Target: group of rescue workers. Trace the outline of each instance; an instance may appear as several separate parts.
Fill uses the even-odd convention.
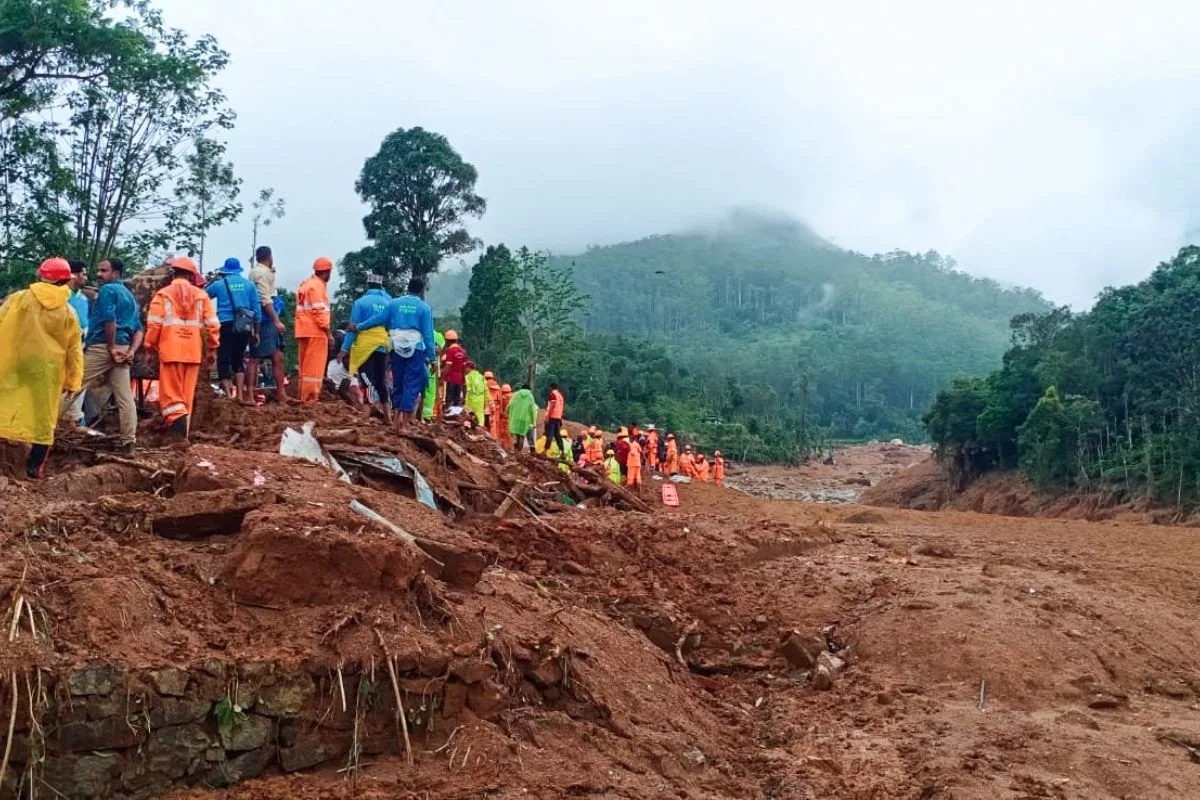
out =
[[[99,291],[92,300],[82,292],[88,279],[86,263],[50,257],[37,269],[38,282],[9,296],[0,308],[0,438],[31,444],[25,467],[30,478],[41,476],[60,418],[78,426],[92,425],[116,402],[122,450],[132,452],[136,445],[137,413],[130,367],[141,348],[157,354],[157,393],[162,421],[170,433],[185,441],[189,433],[197,383],[215,367],[225,397],[250,405],[259,404],[259,364],[266,361],[274,378],[274,398],[262,395],[264,402],[298,402],[286,396],[284,301],[277,291],[272,250],[260,246],[247,278],[238,259],[231,258],[207,281],[192,258],[168,258],[170,282],[153,295],[143,323],[136,299],[123,282],[124,266],[118,258],[105,259],[98,266]],[[529,449],[563,465],[597,466],[615,483],[641,489],[644,472],[723,484],[726,464],[719,450],[711,461],[688,445],[680,451],[674,433],[661,437],[654,425],[621,427],[610,443],[595,425],[572,438],[565,426],[565,398],[557,384],[550,384],[542,435],[537,437],[538,405],[528,382],[515,391],[472,361],[455,331],[436,332],[422,277],[411,278],[403,295],[391,298],[380,275],[367,274],[364,294],[354,302],[345,331],[334,331],[328,289],[333,262],[323,256],[313,262],[313,274],[298,287],[293,331],[299,354],[299,404],[317,404],[327,379],[338,389],[349,384],[352,398],[401,429],[419,419],[440,418],[484,431],[509,450]]]

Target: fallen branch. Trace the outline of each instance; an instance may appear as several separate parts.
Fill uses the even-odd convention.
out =
[[[145,472],[155,473],[173,478],[176,476],[176,472],[159,466],[102,452],[96,452],[95,455],[98,460],[119,464],[138,469]]]
[[[435,558],[422,548],[414,535],[401,528],[357,500],[352,500],[349,507],[353,511],[377,523],[398,536],[420,555],[421,559],[426,559],[439,569],[444,568],[444,564]]]
[[[406,716],[393,659],[388,654],[387,665],[397,705],[397,712],[402,730],[405,749],[405,759],[408,766],[413,766],[413,756]]]

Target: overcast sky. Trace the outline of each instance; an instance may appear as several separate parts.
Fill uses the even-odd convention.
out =
[[[817,2],[479,0],[157,0],[171,25],[216,35],[233,59],[220,81],[240,119],[228,142],[248,197],[261,186],[274,186],[288,203],[288,217],[267,231],[286,283],[296,284],[316,255],[339,257],[365,243],[354,182],[363,162],[391,129],[420,126],[443,133],[477,170],[490,210],[472,229],[486,242],[570,250],[679,229],[741,204],[774,207],[796,214],[839,246],[871,253],[897,248],[949,252],[971,273],[1039,288],[1054,300],[1085,307],[1104,285],[1138,280],[1200,229],[1200,50],[1195,43],[1200,7],[1194,0],[1123,2]],[[248,221],[217,233],[211,253],[244,255],[251,243]]]

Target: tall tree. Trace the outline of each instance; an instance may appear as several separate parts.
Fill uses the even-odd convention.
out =
[[[463,339],[481,363],[497,363],[521,334],[518,284],[518,263],[506,246],[490,246],[472,268],[467,299],[461,310]]]
[[[82,84],[67,98],[72,117],[65,131],[75,183],[69,197],[74,212],[75,244],[72,254],[95,263],[113,250],[123,227],[134,219],[150,225],[163,219],[170,207],[163,191],[180,168],[188,145],[214,128],[231,128],[235,116],[227,108],[224,95],[210,84],[213,77],[227,64],[228,56],[210,36],[191,41],[183,32],[166,28],[157,14],[147,12],[140,30],[157,44],[158,50],[122,74],[109,76],[103,82]]]
[[[359,196],[372,207],[363,222],[373,253],[362,255],[362,260],[371,262],[387,277],[399,280],[406,276],[425,276],[436,271],[443,258],[469,252],[479,245],[463,225],[468,217],[481,217],[486,209],[486,201],[474,192],[478,172],[456,152],[444,136],[416,127],[396,130],[385,138],[377,154],[367,159],[355,187]]]
[[[273,222],[283,218],[286,213],[285,200],[281,197],[276,197],[274,188],[268,187],[260,190],[256,198],[251,205],[252,213],[251,217],[252,225],[252,246],[250,251],[252,259],[258,245],[258,238],[260,230],[270,226]]]
[[[514,294],[516,317],[521,329],[521,348],[525,359],[527,379],[532,386],[539,367],[546,367],[546,361],[560,354],[581,331],[574,317],[586,308],[588,298],[576,289],[570,269],[552,263],[546,253],[532,251],[523,246],[515,255],[516,271],[516,288]]]
[[[205,246],[209,231],[223,224],[235,221],[241,213],[243,207],[237,201],[242,181],[235,175],[233,165],[224,159],[226,147],[224,143],[205,137],[198,137],[194,142],[194,149],[184,157],[186,171],[184,176],[176,185],[174,191],[176,202],[167,214],[167,230],[178,247],[197,257],[199,265],[203,270],[205,260]]]

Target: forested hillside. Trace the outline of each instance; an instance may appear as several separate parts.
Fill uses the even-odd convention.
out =
[[[1050,306],[1034,291],[1005,289],[993,281],[974,278],[958,270],[953,260],[932,252],[922,255],[897,252],[871,258],[831,246],[797,221],[767,218],[742,212],[712,231],[660,236],[552,259],[571,267],[577,286],[591,298],[583,324],[588,332],[648,337],[664,345],[674,361],[698,374],[707,397],[718,402],[736,384],[743,406],[766,418],[795,414],[808,415],[835,437],[919,436],[919,415],[957,375],[983,375],[996,366],[1008,342],[1008,320],[1019,314],[1049,310]]]
[[[920,417],[938,392],[959,375],[983,375],[997,366],[1008,342],[1010,317],[1051,309],[1035,291],[1011,289],[958,272],[953,261],[934,253],[869,257],[835,248],[798,222],[739,213],[715,229],[592,248],[573,256],[555,256],[491,246],[468,274],[438,274],[429,296],[441,320],[462,311],[461,324],[469,349],[506,376],[523,375],[535,366],[541,382],[556,380],[565,388],[576,418],[608,424],[654,421],[687,431],[709,445],[761,460],[794,460],[828,438],[922,438]]]
[[[1090,313],[1072,314],[1064,309],[1015,320],[1013,346],[1005,356],[1003,366],[984,379],[963,379],[939,395],[925,419],[939,456],[961,486],[980,473],[998,467],[1019,467],[1038,485],[1055,488],[1115,490],[1118,500],[1138,496],[1184,506],[1200,502],[1200,248],[1187,246],[1140,284],[1106,290]]]

